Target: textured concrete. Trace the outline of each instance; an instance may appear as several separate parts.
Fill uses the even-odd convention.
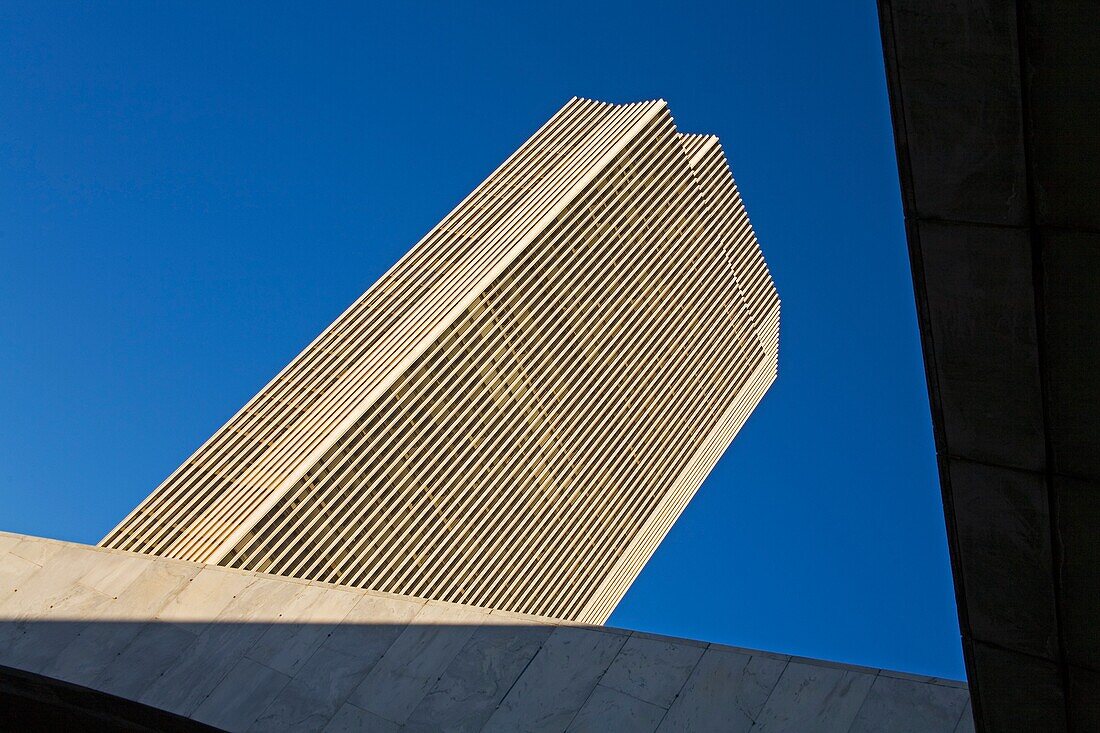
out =
[[[600,731],[923,731],[951,733],[968,729],[969,697],[963,684],[614,629],[493,611],[105,549],[0,533],[0,664],[123,698],[114,708],[133,703],[221,729],[239,731]],[[0,709],[0,728],[21,723]]]
[[[878,0],[902,194],[964,650],[978,730],[1100,730],[1100,543],[1095,538],[1100,514],[1100,232],[1100,3],[1039,0]]]

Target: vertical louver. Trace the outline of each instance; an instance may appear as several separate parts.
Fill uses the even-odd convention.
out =
[[[400,593],[584,621],[605,620],[776,376],[779,300],[716,137],[678,134],[664,101],[615,106],[577,98],[566,105],[106,537],[106,546]]]

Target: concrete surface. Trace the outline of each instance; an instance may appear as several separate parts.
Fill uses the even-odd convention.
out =
[[[962,683],[514,614],[5,533],[0,533],[0,665],[106,694],[223,730],[252,731],[615,731],[921,731],[955,733],[972,730],[968,692]]]
[[[1100,731],[1100,466],[1100,95],[1100,2],[878,0],[904,210],[964,649],[979,731]]]

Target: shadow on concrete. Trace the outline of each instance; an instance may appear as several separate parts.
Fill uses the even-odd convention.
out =
[[[771,730],[781,722],[784,730],[878,730],[901,717],[925,731],[969,731],[968,691],[959,683],[597,627],[495,621],[485,613],[477,623],[306,623],[207,621],[0,620],[0,728],[18,730],[324,730],[435,731],[596,730],[600,731]]]
[[[171,733],[190,731],[214,731],[219,730],[184,717],[92,689],[12,668],[0,665],[0,729],[15,731],[65,731],[82,729],[92,731],[166,731]]]

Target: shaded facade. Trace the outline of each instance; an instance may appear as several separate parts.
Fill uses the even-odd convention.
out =
[[[716,137],[679,134],[664,101],[617,105],[574,99],[562,108],[102,541],[106,547],[460,603],[590,622],[606,619],[777,375],[779,299]]]
[[[908,241],[964,651],[977,728],[981,731],[1100,731],[1100,456],[1100,205],[1100,3],[878,0]]]

